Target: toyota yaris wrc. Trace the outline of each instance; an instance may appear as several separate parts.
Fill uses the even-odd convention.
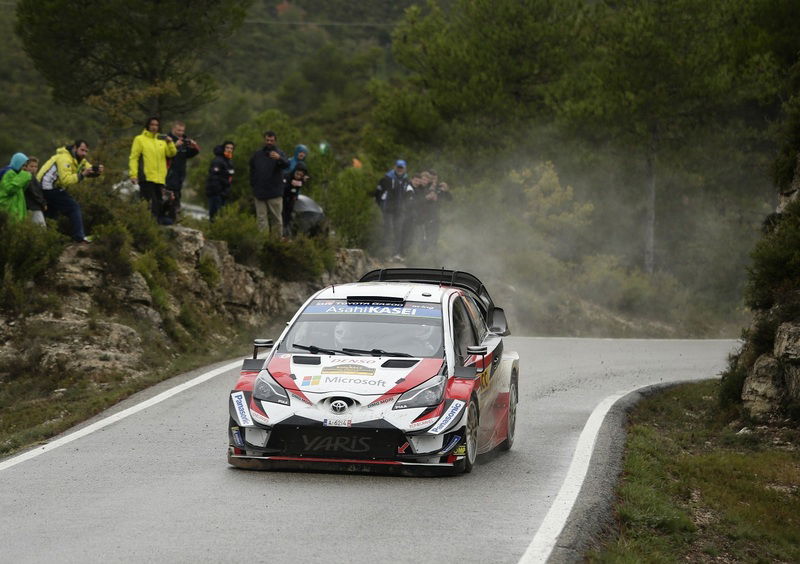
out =
[[[229,464],[242,468],[312,467],[329,469],[428,468],[470,472],[478,455],[495,448],[509,449],[513,443],[518,395],[518,354],[504,350],[502,337],[509,334],[504,310],[495,306],[483,284],[470,273],[428,269],[385,269],[368,272],[358,283],[330,286],[314,294],[297,312],[277,341],[255,340],[254,358],[245,360],[240,376],[229,398]],[[259,347],[271,348],[265,360],[256,358]]]

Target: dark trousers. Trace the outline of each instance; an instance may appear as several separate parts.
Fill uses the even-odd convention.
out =
[[[66,215],[70,220],[72,232],[72,238],[76,241],[82,241],[85,237],[84,227],[80,207],[78,203],[65,191],[60,189],[53,189],[49,190],[43,190],[47,204],[46,217],[55,218],[60,214]]]
[[[165,185],[147,181],[143,181],[139,183],[140,191],[140,197],[148,202],[152,214],[157,220],[160,216],[163,203],[162,198],[162,190]]]
[[[405,216],[402,210],[394,209],[384,211],[383,215],[384,223],[385,244],[391,253],[403,255],[407,249],[406,241],[407,235]]]
[[[209,217],[210,221],[213,221],[218,212],[225,206],[226,202],[225,196],[221,195],[208,196]]]
[[[283,226],[283,236],[292,237],[292,218],[294,206],[297,199],[297,197],[292,195],[287,196],[285,195],[283,199],[283,208],[282,212]]]

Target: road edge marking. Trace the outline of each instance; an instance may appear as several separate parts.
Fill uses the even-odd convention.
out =
[[[520,559],[518,564],[539,564],[548,560],[553,550],[573,508],[586,477],[598,434],[607,414],[616,402],[631,393],[642,388],[638,387],[624,392],[619,392],[606,397],[595,407],[588,419],[580,435],[569,467],[561,488],[530,543]]]
[[[72,442],[159,403],[171,397],[207,381],[236,367],[241,366],[242,360],[237,360],[212,370],[162,392],[142,402],[111,415],[55,440],[0,462],[0,472],[7,469]]]

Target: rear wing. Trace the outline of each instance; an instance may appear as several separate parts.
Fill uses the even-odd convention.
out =
[[[501,308],[496,307],[483,283],[472,274],[462,271],[442,269],[418,268],[386,268],[373,270],[363,275],[358,282],[401,282],[424,283],[449,286],[469,290],[478,297],[478,304],[481,308],[489,326],[497,325],[507,332],[507,322]],[[502,323],[493,323],[496,321],[500,322],[502,318]]]

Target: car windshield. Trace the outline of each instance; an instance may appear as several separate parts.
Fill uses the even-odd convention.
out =
[[[408,302],[403,305],[372,303],[356,304],[341,300],[314,300],[307,306],[276,349],[291,353],[349,354],[356,355],[369,354],[391,356],[434,357],[443,355],[442,313],[440,304]]]

